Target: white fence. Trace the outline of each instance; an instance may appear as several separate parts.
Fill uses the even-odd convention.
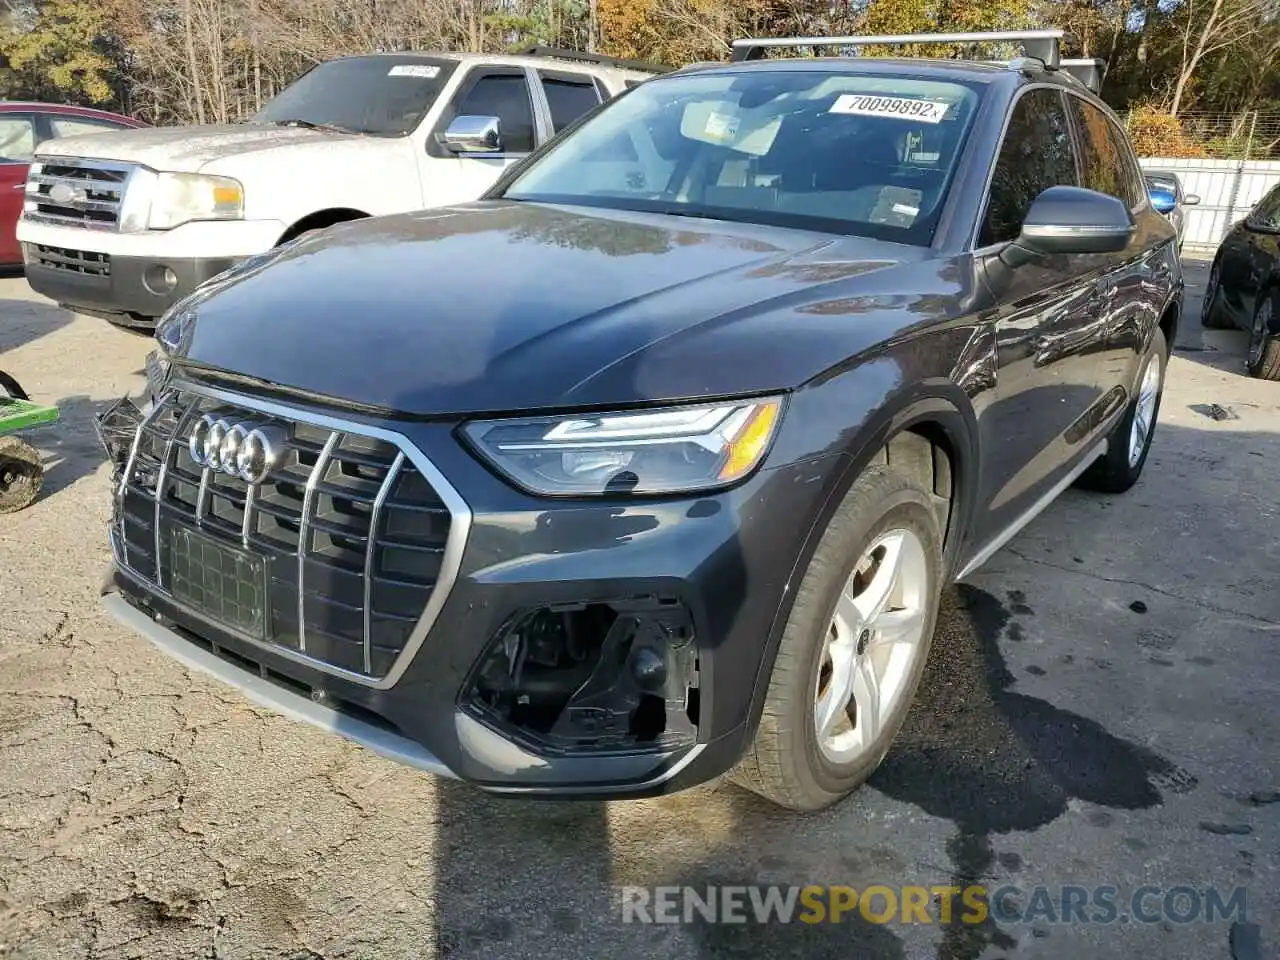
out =
[[[1185,193],[1200,196],[1200,204],[1184,208],[1186,216],[1185,248],[1187,252],[1213,252],[1232,226],[1247,215],[1249,211],[1280,179],[1280,161],[1198,159],[1142,158],[1139,163],[1147,170],[1167,170],[1178,174]]]

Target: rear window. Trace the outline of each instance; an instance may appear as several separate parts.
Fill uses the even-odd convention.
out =
[[[455,69],[455,61],[407,55],[393,56],[352,57],[320,64],[304,75],[270,101],[250,122],[267,124],[295,122],[336,127],[356,133],[384,136],[402,136],[412,131],[435,101]]]
[[[929,244],[983,89],[981,82],[952,82],[916,77],[804,71],[683,75],[651,79],[614,102],[530,166],[504,191],[507,198],[611,207],[810,228],[925,245]]]

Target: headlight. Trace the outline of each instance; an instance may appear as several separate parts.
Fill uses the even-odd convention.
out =
[[[485,460],[523,489],[542,495],[658,494],[723,487],[746,477],[762,460],[780,419],[781,399],[765,399],[641,411],[469,422],[463,433]]]
[[[166,230],[195,220],[234,220],[243,218],[244,197],[242,185],[234,179],[200,174],[174,173],[162,173],[157,176],[148,223],[150,229]]]

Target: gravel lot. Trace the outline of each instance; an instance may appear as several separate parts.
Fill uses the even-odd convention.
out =
[[[139,388],[148,340],[54,308],[17,279],[0,280],[0,365],[63,412],[59,425],[31,435],[48,459],[47,493],[32,509],[0,519],[0,958],[429,957],[991,957],[1275,957],[1280,940],[1280,597],[1280,517],[1280,387],[1243,376],[1244,333],[1203,331],[1196,320],[1206,269],[1188,263],[1190,302],[1144,481],[1122,498],[1069,492],[964,587],[948,591],[926,688],[899,745],[867,789],[832,811],[792,818],[725,784],[649,802],[555,804],[498,800],[416,773],[249,705],[235,693],[168,661],[99,611],[96,591],[107,560],[108,472],[92,432],[91,415],[114,397]],[[855,915],[838,925],[622,924],[619,885],[788,883],[964,885],[1118,886],[1121,901],[1139,885],[1247,888],[1248,920],[1260,926],[1261,946],[1231,922],[965,925],[873,924]],[[1216,402],[1229,418],[1205,415]]]

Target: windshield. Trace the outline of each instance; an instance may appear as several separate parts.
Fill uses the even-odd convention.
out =
[[[255,123],[297,123],[304,126],[334,127],[356,133],[384,136],[402,136],[412,131],[434,102],[455,68],[455,61],[413,55],[385,56],[343,58],[318,65],[272,99],[250,122]]]
[[[841,74],[806,70],[684,75],[650,80],[619,98],[529,166],[502,194],[511,199],[611,207],[810,228],[928,246],[983,85],[898,76]]]

